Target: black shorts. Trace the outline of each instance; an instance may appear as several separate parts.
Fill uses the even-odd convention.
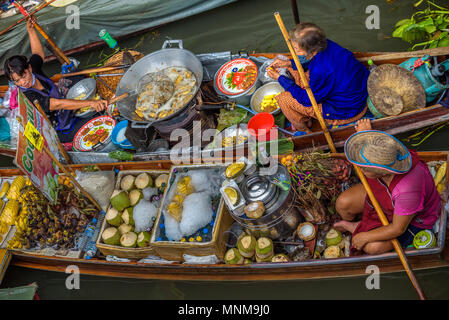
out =
[[[425,229],[414,226],[410,224],[409,225],[407,229],[402,235],[397,238],[403,248],[412,247],[413,247],[413,241],[416,234]]]

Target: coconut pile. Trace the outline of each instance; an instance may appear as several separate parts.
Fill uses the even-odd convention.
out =
[[[214,169],[202,169],[198,170],[191,170],[186,173],[178,174],[173,182],[166,198],[170,199],[162,210],[164,217],[165,236],[171,241],[179,241],[183,238],[193,234],[199,230],[212,222],[213,214],[212,198],[220,194],[219,191],[221,181],[220,176]]]
[[[122,178],[120,182],[120,189],[114,191],[110,199],[111,207],[107,212],[105,218],[109,226],[102,234],[102,239],[105,244],[114,245],[131,248],[140,247],[146,247],[150,245],[151,229],[155,221],[160,203],[160,199],[167,184],[168,174],[161,174],[154,181],[150,174],[144,172],[136,176],[132,175],[127,175]]]

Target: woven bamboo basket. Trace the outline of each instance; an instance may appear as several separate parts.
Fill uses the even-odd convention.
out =
[[[98,92],[103,99],[110,100],[114,95],[119,82],[122,76],[108,76],[106,77],[101,77],[101,79],[111,87],[115,91],[113,92],[101,81],[97,79],[97,88]],[[122,62],[123,56],[123,52],[119,52],[106,61],[103,67],[110,66],[117,66],[122,65],[123,61]],[[144,57],[144,54],[133,50],[129,50],[130,53],[136,61]],[[97,73],[97,75],[106,74],[124,74],[124,69],[118,69],[113,71],[103,72]]]
[[[166,203],[172,199],[167,199],[170,188],[174,179],[174,175],[173,170],[176,169],[180,172],[184,168],[188,168],[190,172],[194,168],[200,169],[202,168],[227,167],[222,165],[185,165],[183,166],[172,166],[169,178],[169,182],[164,194],[153,229],[151,240],[151,244],[156,252],[156,255],[164,259],[174,261],[183,261],[183,255],[186,254],[196,256],[201,256],[216,255],[219,259],[223,259],[226,249],[226,243],[227,239],[222,235],[230,228],[234,221],[224,204],[223,198],[220,199],[215,220],[214,226],[212,230],[212,239],[208,242],[192,242],[170,241],[156,241],[158,232],[162,221],[162,209]]]
[[[104,230],[110,226],[104,218],[101,230],[96,243],[99,250],[103,255],[114,255],[120,258],[139,259],[145,258],[150,255],[157,255],[151,244],[149,247],[140,248],[139,247],[133,248],[127,248],[120,246],[103,244],[101,236]],[[161,174],[166,174],[170,173],[166,170],[125,170],[119,172],[116,183],[116,189],[120,189],[120,183],[123,176],[130,174],[136,176],[141,173],[146,172],[152,176],[153,180]],[[153,234],[154,227],[151,232]]]

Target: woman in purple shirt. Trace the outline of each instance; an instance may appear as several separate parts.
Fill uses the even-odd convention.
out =
[[[300,23],[290,33],[292,44],[297,54],[305,58],[308,69],[307,75],[310,87],[327,123],[337,125],[351,123],[361,118],[367,110],[366,100],[368,96],[367,87],[367,81],[369,73],[368,69],[359,62],[350,51],[327,39],[323,29],[312,23]],[[310,132],[311,117],[316,118],[310,100],[304,87],[300,80],[295,64],[292,60],[288,61],[276,59],[268,70],[268,75],[279,82],[286,91],[276,97],[278,104],[287,118],[291,122],[294,129]],[[295,81],[279,74],[278,68],[287,68],[295,79]]]

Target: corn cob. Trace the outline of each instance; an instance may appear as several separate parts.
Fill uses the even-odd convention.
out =
[[[5,224],[7,223],[0,222],[0,234],[5,234],[7,233],[9,229],[9,225]]]
[[[5,196],[9,189],[10,185],[8,181],[5,181],[0,191],[0,198],[3,198]]]
[[[15,178],[11,185],[7,194],[7,199],[10,200],[17,200],[19,197],[21,189],[25,186],[25,183],[26,181],[24,176],[19,176]]]
[[[1,220],[1,222],[3,222],[9,225],[15,224],[14,223],[16,218],[19,210],[19,205],[18,201],[14,200],[9,200],[11,201],[8,201],[2,213]]]
[[[447,162],[444,162],[440,167],[437,172],[436,177],[435,175],[434,181],[436,186],[442,181],[446,172],[447,164]]]

